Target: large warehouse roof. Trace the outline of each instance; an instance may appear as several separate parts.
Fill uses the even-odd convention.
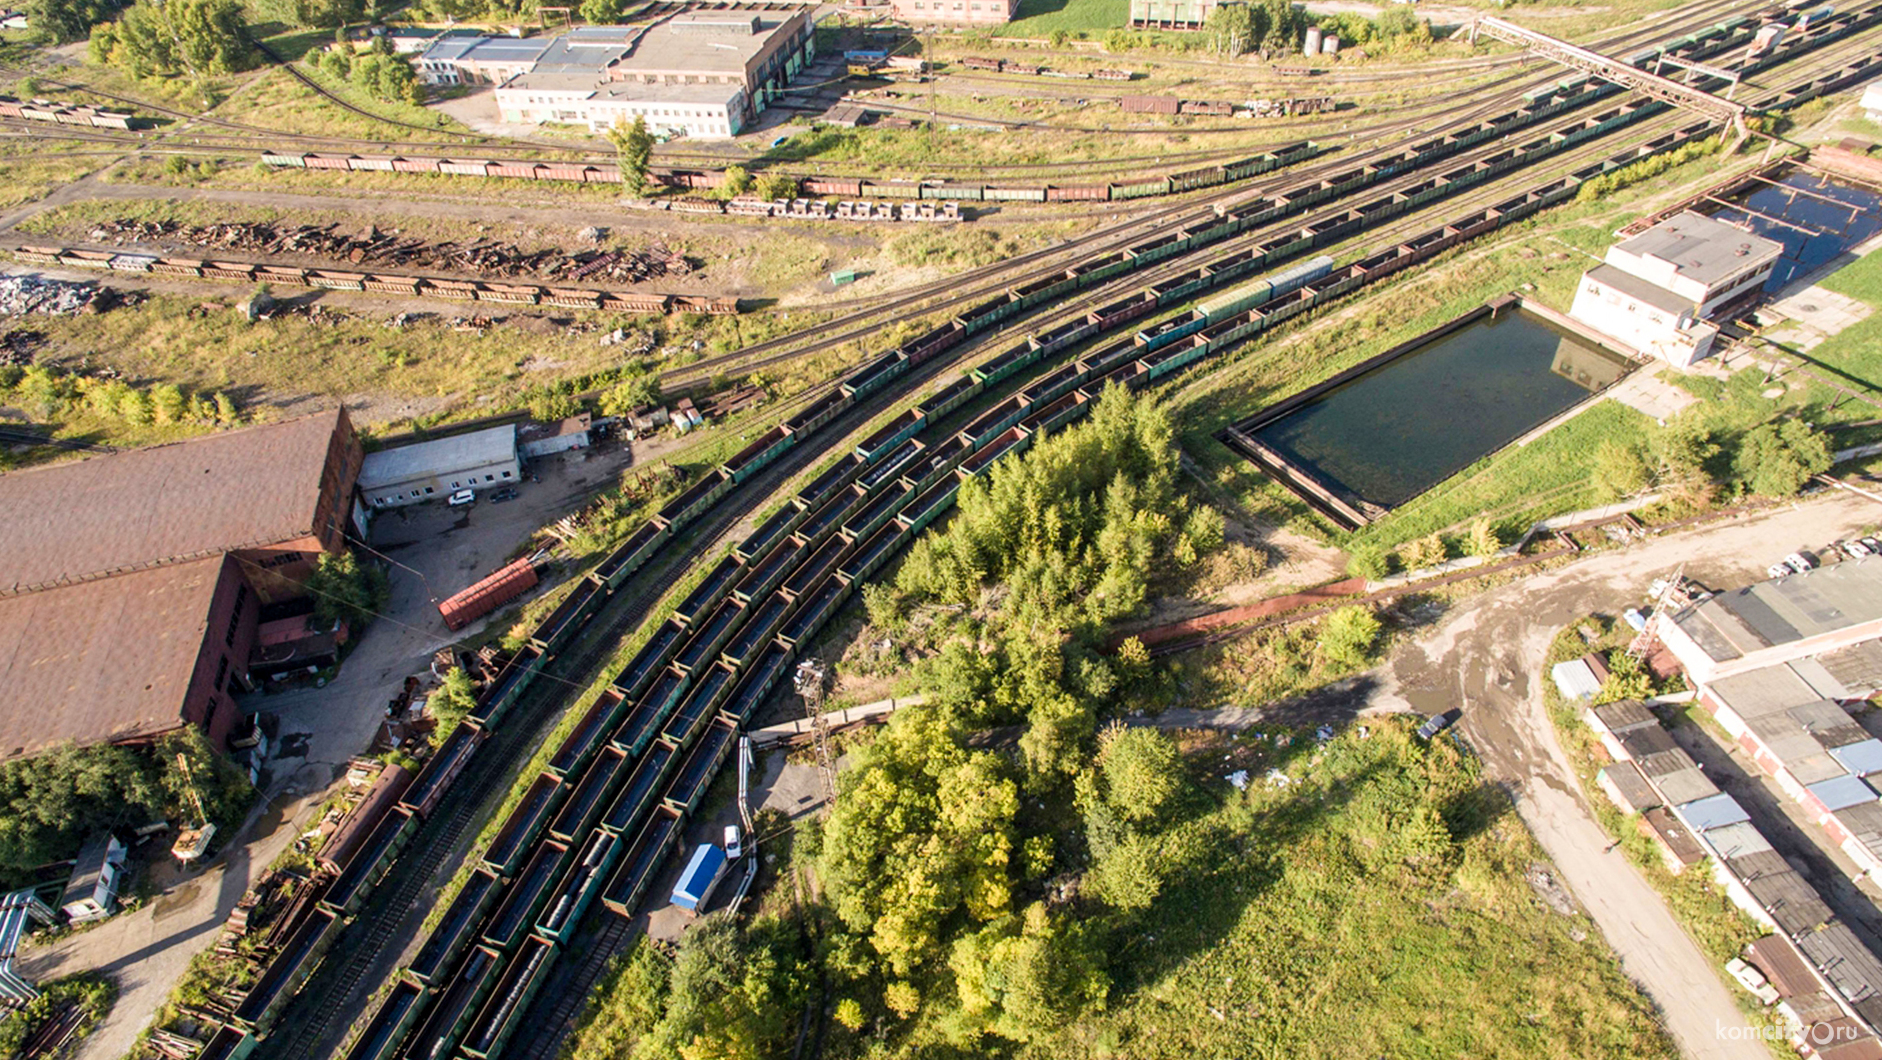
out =
[[[181,726],[179,714],[205,634],[205,624],[226,556],[217,556],[29,594],[0,597],[0,739],[0,760],[36,753],[67,740],[84,744],[149,736]]]
[[[358,487],[364,491],[452,472],[502,463],[516,458],[516,428],[511,424],[370,453],[365,456],[358,479]]]
[[[156,564],[183,562],[235,549],[292,540],[313,531],[323,469],[336,433],[349,429],[342,409],[303,418],[216,434],[170,444],[0,475],[0,594],[21,592]]]
[[[1765,649],[1882,620],[1882,562],[1848,561],[1799,575],[1761,582],[1712,597],[1675,615],[1673,620],[1711,659],[1722,662]]]
[[[1751,261],[1777,257],[1783,250],[1782,245],[1720,220],[1688,210],[1659,223],[1648,230],[1617,245],[1617,249],[1628,254],[1659,259],[1674,265],[1680,274],[1708,284],[1715,283],[1743,270]]]
[[[626,56],[618,60],[612,68],[617,74],[664,73],[678,70],[704,74],[743,74],[748,64],[763,51],[772,38],[802,11],[788,8],[730,12],[720,16],[707,13],[679,17],[649,28]]]

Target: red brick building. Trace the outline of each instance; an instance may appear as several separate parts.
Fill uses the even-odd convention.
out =
[[[132,742],[150,739],[187,723],[199,725],[220,746],[241,718],[232,696],[244,681],[262,604],[293,596],[321,553],[344,549],[362,451],[343,409],[173,444],[0,475],[0,689],[0,760],[36,753],[59,742]]]

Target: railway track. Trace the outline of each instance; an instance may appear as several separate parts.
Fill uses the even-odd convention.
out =
[[[301,84],[349,112],[397,127],[452,138],[422,141],[314,136],[224,119],[207,113],[185,111],[146,100],[101,91],[84,84],[43,79],[49,86],[81,92],[177,120],[180,129],[164,134],[175,137],[188,124],[201,123],[243,134],[220,141],[208,140],[198,145],[167,145],[158,149],[183,153],[202,153],[191,148],[241,150],[285,145],[392,153],[424,153],[455,145],[490,155],[523,153],[535,157],[546,151],[559,156],[545,161],[612,162],[614,152],[563,142],[452,133],[379,115],[342,98],[310,79],[263,45],[258,46]],[[1208,150],[1053,163],[1007,163],[998,165],[931,163],[936,172],[956,170],[988,175],[1011,173],[1035,176],[1050,171],[1074,172],[1087,167],[1115,166],[1119,161],[1134,163],[1199,162],[1262,149],[1258,144],[1242,150]],[[738,158],[722,153],[656,150],[656,160],[744,166],[748,169],[772,169],[802,177],[870,176],[831,169],[842,164],[809,161],[768,163],[764,158]],[[1680,24],[1708,21],[1714,14],[1743,6],[1742,0],[1711,0],[1679,9]],[[1655,25],[1598,37],[1593,46],[1613,51],[1659,35],[1663,27]],[[1014,127],[1090,132],[1168,135],[1169,129],[1120,129],[1019,121]],[[1470,88],[1462,99],[1492,93],[1525,77],[1520,71]],[[1357,138],[1388,133],[1400,121],[1348,130],[1326,139]],[[1428,74],[1411,71],[1378,75],[1379,80],[1423,80]],[[1487,68],[1523,62],[1523,56],[1511,55],[1481,60]],[[1429,105],[1433,113],[1455,107],[1461,97],[1455,93]],[[1186,135],[1247,131],[1246,127],[1183,129]],[[133,135],[99,142],[143,143],[156,149],[159,142]],[[783,166],[812,166],[809,172],[792,172]],[[962,114],[958,120],[981,122],[987,119]],[[67,132],[58,138],[78,139]]]
[[[348,952],[330,955],[296,994],[295,1007],[305,997],[318,998],[311,1012],[290,1012],[264,1044],[266,1060],[312,1060],[333,1054],[355,1022],[365,1014],[364,982],[382,980],[417,935],[425,910],[418,905],[420,894],[459,845],[470,822],[486,818],[503,800],[518,773],[588,683],[579,676],[590,674],[613,653],[623,636],[645,620],[689,565],[731,543],[732,532],[767,496],[826,455],[810,448],[791,451],[753,477],[742,491],[720,503],[690,533],[679,552],[667,552],[636,577],[636,588],[625,604],[610,600],[608,625],[585,633],[573,651],[555,656],[555,679],[534,684],[508,716],[533,718],[531,725],[504,724],[479,753],[482,762],[502,765],[468,772],[449,792],[450,810],[434,812],[383,880],[340,944]],[[830,429],[848,437],[948,366],[937,363],[895,391],[879,394],[849,409]],[[793,403],[829,393],[837,385],[832,380],[794,398]],[[364,924],[364,936],[353,934]],[[353,938],[368,940],[356,947]]]
[[[727,493],[694,532],[691,546],[680,555],[661,555],[660,560],[669,571],[679,564],[689,563],[701,553],[702,543],[717,541],[779,483],[781,477],[795,474],[796,470],[822,458],[830,449],[824,442],[835,436],[847,437],[832,426],[816,445],[808,444],[787,450],[784,456],[752,477],[739,489]],[[861,401],[844,413],[843,423],[855,425],[865,424],[941,372],[958,365],[985,341],[979,340],[929,360],[926,365],[908,373],[870,398]],[[586,631],[580,643],[586,650],[580,658],[586,658],[595,651],[597,642],[605,640],[623,619],[618,610],[606,629]],[[1099,293],[1107,288],[1100,286],[1066,304],[1054,306],[1052,313],[1061,314],[1096,305],[1105,296]],[[1502,181],[1488,181],[1467,193],[1472,199],[1491,196],[1494,191],[1507,191],[1507,184],[1521,179],[1534,180],[1533,173],[1521,178],[1504,177]],[[560,690],[538,685],[525,695],[533,706],[540,697],[550,697]],[[579,977],[582,968],[591,967],[586,961],[592,957],[595,969],[605,965],[605,956],[590,952],[571,974]],[[1589,149],[1577,149],[1566,153],[1554,166],[1566,165],[1591,150],[1600,151],[1591,145]],[[376,924],[363,936],[368,939],[388,938],[381,948],[390,949],[390,938],[379,933],[384,924]],[[652,570],[639,579],[642,586],[650,582],[663,588],[665,584]],[[1133,275],[1123,284],[1139,287],[1151,275],[1147,272]],[[1157,266],[1166,272],[1188,264],[1180,257]],[[382,910],[390,903],[383,896],[376,896],[367,911]],[[1209,253],[1220,253],[1229,248],[1227,240],[1210,245]],[[1446,198],[1444,210],[1455,209],[1464,197]],[[409,855],[400,862],[411,861],[414,867],[430,863]],[[1392,227],[1375,229],[1372,238],[1394,231]],[[1416,224],[1409,213],[1398,227]],[[532,1021],[529,1025],[540,1033],[544,1028],[541,1021]],[[454,788],[446,798],[458,799],[461,793]],[[1378,194],[1378,184],[1367,188],[1367,194]],[[564,659],[558,659],[557,670],[565,669]],[[1337,198],[1328,209],[1340,209]],[[503,769],[486,771],[493,774],[508,773]],[[303,992],[316,990],[315,984],[311,983]],[[519,705],[515,713],[522,713],[526,709]],[[654,590],[642,589],[643,596]],[[353,989],[356,993],[359,985],[355,980]],[[544,719],[539,719],[535,728],[544,723]],[[542,715],[556,712],[539,710]],[[280,1055],[303,1055],[299,1053],[285,1053]],[[465,788],[465,792],[482,789]],[[1447,165],[1454,164],[1447,157]]]
[[[521,1055],[528,1060],[541,1060],[552,1055],[568,1030],[576,1007],[568,1004],[568,998],[587,993],[606,964],[606,955],[625,945],[626,935],[617,933],[629,921],[618,916],[604,916],[608,943],[586,952],[578,969],[553,982],[555,1003],[546,1006],[540,1003],[526,1024],[535,1031]],[[1429,227],[1433,213],[1453,211],[1477,203],[1491,204],[1508,195],[1512,186],[1533,184],[1538,175],[1525,169],[1487,184],[1458,199],[1451,198],[1367,235],[1369,242],[1391,242],[1396,230]],[[1671,112],[1631,130],[1630,139],[1651,141],[1658,125],[1678,125],[1682,116]],[[1556,159],[1547,169],[1569,172],[1584,162],[1586,153],[1600,154],[1612,144],[1596,147],[1592,141],[1587,150]],[[1101,296],[1095,293],[1078,297],[1059,309],[1063,312],[1075,312],[1103,301]]]

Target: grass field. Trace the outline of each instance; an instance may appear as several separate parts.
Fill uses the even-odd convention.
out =
[[[1602,940],[1581,918],[1554,912],[1524,878],[1540,857],[1532,839],[1494,793],[1479,790],[1471,760],[1444,741],[1422,748],[1400,726],[1380,726],[1365,740],[1350,732],[1320,749],[1304,738],[1285,751],[1252,739],[1232,748],[1211,747],[1194,761],[1212,774],[1225,749],[1257,778],[1273,767],[1294,780],[1282,787],[1257,782],[1239,796],[1213,775],[1203,782],[1222,791],[1222,805],[1203,821],[1220,853],[1156,902],[1137,936],[1119,946],[1113,965],[1122,964],[1110,1011],[1068,1030],[1039,1056],[1163,1058],[1222,1056],[1313,1058],[1671,1057],[1676,1054]],[[1444,821],[1448,839],[1428,857],[1411,853],[1405,839],[1424,813]]]
[[[1129,0],[1020,0],[1015,18],[1005,26],[997,30],[996,35],[1004,37],[1047,38],[1057,31],[1100,37],[1108,30],[1127,27],[1129,19]]]
[[[94,146],[77,142],[67,143],[35,139],[0,141],[0,209],[38,200],[59,187],[73,182],[108,161],[107,157],[85,153]]]

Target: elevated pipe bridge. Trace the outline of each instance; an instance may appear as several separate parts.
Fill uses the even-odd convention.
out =
[[[1640,92],[1652,98],[1693,111],[1732,127],[1741,136],[1748,134],[1744,119],[1748,109],[1743,105],[1655,73],[1649,72],[1592,51],[1494,17],[1483,17],[1472,23],[1470,40],[1474,43],[1480,35],[1526,48],[1556,62]]]

